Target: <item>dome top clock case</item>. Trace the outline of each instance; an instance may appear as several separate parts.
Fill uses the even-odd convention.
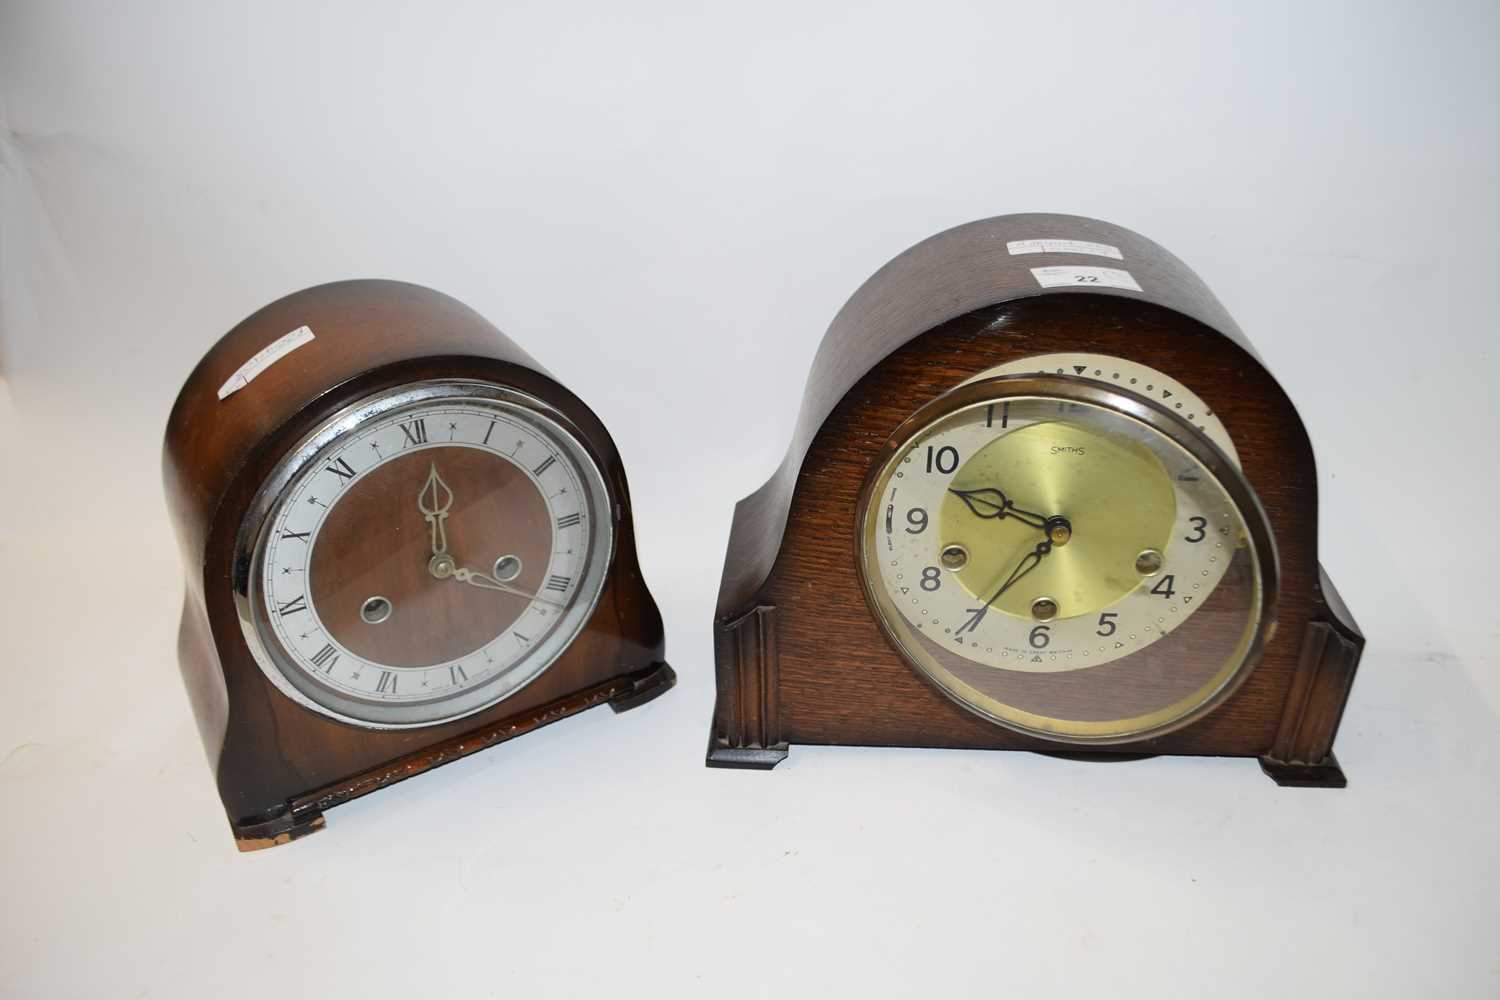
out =
[[[1330,749],[1364,641],[1316,559],[1316,481],[1311,448],[1295,409],[1228,314],[1192,271],[1149,239],[1101,221],[1061,215],[1015,215],[963,225],[918,244],[876,272],[836,317],[816,356],[792,447],[777,475],[736,509],[716,613],[717,700],[708,750],[710,766],[771,768],[797,743],[1019,749],[1080,755],[1204,754],[1254,757],[1282,784],[1341,786],[1345,779]]]
[[[390,281],[350,281],[300,291],[256,312],[217,342],[188,379],[168,421],[164,463],[167,492],[189,571],[178,653],[182,671],[236,841],[245,850],[286,842],[321,827],[329,807],[603,702],[622,712],[670,688],[661,619],[638,569],[625,476],[613,443],[595,414],[501,333],[466,306],[429,289]]]

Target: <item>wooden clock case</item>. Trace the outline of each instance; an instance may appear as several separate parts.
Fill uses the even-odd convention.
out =
[[[164,450],[164,483],[188,572],[179,643],[180,667],[232,829],[241,851],[282,844],[323,827],[325,809],[604,702],[618,712],[646,703],[672,686],[676,677],[664,660],[663,622],[638,568],[627,484],[618,452],[598,417],[507,337],[463,303],[429,289],[399,282],[364,280],[323,285],[289,295],[246,318],[213,347],[189,377],[169,417]],[[355,400],[391,387],[434,378],[470,378],[514,388],[549,406],[571,426],[603,474],[614,506],[615,551],[596,609],[573,643],[535,680],[487,709],[459,720],[417,729],[376,730],[338,722],[298,705],[275,687],[251,657],[233,599],[249,568],[234,564],[237,533],[256,493],[278,461],[314,428]],[[216,390],[241,364],[281,336],[306,324],[316,338],[265,368],[249,385],[220,401]]]
[[[707,754],[708,766],[767,769],[785,759],[792,743],[1026,750],[1094,758],[1170,754],[1256,757],[1267,774],[1282,785],[1342,787],[1346,781],[1331,748],[1363,646],[1363,637],[1317,561],[1317,481],[1311,445],[1294,407],[1218,300],[1188,267],[1158,245],[1122,227],[1082,217],[1032,214],[993,218],[948,230],[907,250],[873,275],[837,314],[816,355],[788,456],[768,483],[736,506],[715,616],[717,695]],[[882,634],[857,578],[859,495],[888,438],[918,407],[971,377],[1005,363],[1054,352],[1090,352],[1139,362],[1177,378],[1209,404],[1236,444],[1244,474],[1270,518],[1281,572],[1274,622],[1258,663],[1231,698],[1183,729],[1101,751],[1055,743],[1001,727],[957,705],[928,684]],[[1083,286],[1042,287],[1030,269],[1057,265],[1110,266],[1128,270],[1144,291]],[[1123,260],[1054,252],[1011,254],[1010,240],[1083,240],[1119,248]]]

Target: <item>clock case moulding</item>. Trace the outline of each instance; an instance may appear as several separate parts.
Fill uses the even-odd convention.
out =
[[[188,572],[178,649],[182,676],[237,844],[244,851],[285,843],[323,827],[326,809],[602,703],[619,712],[641,705],[672,687],[676,677],[664,660],[664,625],[638,565],[627,484],[619,455],[603,424],[587,406],[477,312],[447,296],[415,284],[359,279],[297,291],[253,314],[219,340],[190,375],[171,412],[165,438],[163,480]],[[242,631],[233,596],[249,567],[233,565],[237,534],[252,500],[274,466],[311,431],[350,403],[380,391],[425,379],[474,379],[518,390],[551,407],[568,422],[601,471],[613,502],[615,549],[597,605],[580,634],[539,677],[489,708],[455,721],[412,729],[376,730],[335,721],[297,704],[276,688],[253,660]],[[277,339],[305,324],[316,338],[267,367],[245,387],[220,401],[216,390],[241,364]]]
[[[1025,213],[979,221],[942,232],[902,253],[867,280],[835,317],[815,356],[789,453],[771,480],[736,506],[715,614],[716,700],[707,753],[708,766],[769,769],[785,758],[792,743],[1025,750],[1097,759],[1164,754],[1256,757],[1267,774],[1282,785],[1341,787],[1346,781],[1331,748],[1365,640],[1317,560],[1317,480],[1310,441],[1294,407],[1224,307],[1185,264],[1150,240],[1119,226],[1076,216]],[[1138,362],[1175,377],[1212,407],[1234,441],[1243,469],[1271,521],[1281,571],[1273,628],[1257,665],[1231,697],[1195,722],[1167,734],[1095,751],[1018,733],[982,718],[939,693],[888,642],[863,594],[858,572],[858,505],[862,487],[894,430],[920,406],[982,372],[1022,358],[1060,352],[1104,354]],[[1030,269],[1055,265],[1108,266],[1127,270],[1143,290],[1040,286]],[[1008,253],[1009,240],[1083,240],[1119,248],[1124,260],[1069,253]]]

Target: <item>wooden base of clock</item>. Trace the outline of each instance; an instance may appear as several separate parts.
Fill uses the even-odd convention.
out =
[[[940,234],[897,257],[867,282],[836,317],[816,356],[788,457],[770,481],[736,507],[715,616],[717,695],[706,760],[708,766],[770,769],[786,757],[792,744],[1010,749],[1111,759],[1124,753],[1241,756],[1259,759],[1266,774],[1282,785],[1338,787],[1346,783],[1331,748],[1363,646],[1363,637],[1318,562],[1316,476],[1310,444],[1296,410],[1228,314],[1191,270],[1156,244],[1118,226],[1071,216],[1025,215],[986,220]],[[873,462],[898,425],[925,402],[984,371],[1025,358],[1062,352],[1109,355],[1168,372],[1208,402],[1236,444],[1242,468],[1273,525],[1280,572],[1274,628],[1253,671],[1229,699],[1186,727],[1153,738],[1091,750],[1052,742],[1002,727],[956,704],[919,676],[879,629],[855,571],[858,550],[856,505]],[[1099,264],[1127,270],[1143,291],[1084,282],[1043,287],[1059,269],[1097,274]],[[1077,246],[1117,250],[1115,260],[1081,255]]]
[[[658,663],[639,672],[610,679],[573,695],[506,717],[467,734],[441,742],[292,799],[277,810],[248,821],[230,821],[240,851],[251,851],[284,844],[325,828],[324,811],[358,797],[607,702],[616,714],[638,707],[664,693],[675,684],[675,672],[665,663]]]
[[[308,289],[273,303],[244,320],[214,346],[188,379],[168,423],[163,469],[168,497],[187,565],[187,586],[179,642],[179,664],[231,827],[242,851],[283,844],[323,827],[326,809],[603,703],[620,712],[643,704],[672,687],[676,676],[666,663],[662,620],[638,564],[627,483],[617,449],[598,416],[502,333],[465,305],[429,289],[392,281],[350,281]],[[401,729],[371,728],[337,720],[299,704],[276,685],[252,655],[237,606],[248,570],[236,557],[237,542],[252,502],[273,468],[313,430],[354,403],[394,388],[441,379],[469,380],[525,395],[569,426],[602,475],[613,507],[613,552],[597,602],[579,633],[536,678],[489,707],[452,721]],[[217,390],[245,361],[304,325],[317,337],[251,376],[253,383],[224,398]]]
[[[893,712],[908,721],[888,725],[880,701],[865,706],[865,711],[882,715],[848,723],[835,738],[782,725],[782,705],[788,698],[780,683],[774,606],[762,605],[745,615],[715,625],[719,690],[706,762],[709,767],[769,770],[785,760],[793,743],[983,749],[1022,749],[1068,759],[1110,762],[1139,760],[1166,754],[1258,757],[1263,772],[1281,786],[1344,788],[1348,781],[1330,748],[1363,646],[1364,638],[1339,604],[1337,608],[1327,605],[1306,625],[1304,644],[1293,671],[1301,683],[1289,695],[1272,743],[1266,751],[1230,754],[1187,744],[1155,742],[1151,751],[1065,749],[1014,734],[975,731],[970,714],[928,690],[901,685],[891,692],[890,699],[916,699]],[[838,711],[794,686],[794,712]],[[1330,580],[1320,572],[1320,587],[1337,602]]]

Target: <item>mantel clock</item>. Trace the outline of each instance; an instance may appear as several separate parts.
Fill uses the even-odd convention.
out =
[[[1345,780],[1331,747],[1364,641],[1316,558],[1316,481],[1311,447],[1296,410],[1227,312],[1192,271],[1159,246],[1128,230],[1095,220],[1059,215],[1014,215],[977,222],[936,235],[892,260],[861,287],[834,320],[816,357],[792,447],[777,474],[736,509],[716,614],[717,700],[707,755],[710,766],[771,768],[797,743],[1016,749],[1090,756],[1189,754],[1255,757],[1280,784],[1340,786]]]
[[[625,476],[615,447],[598,417],[503,334],[461,303],[424,287],[388,281],[350,281],[307,289],[273,303],[243,321],[215,344],[188,379],[168,420],[164,464],[166,489],[189,572],[178,650],[181,668],[236,841],[244,851],[286,842],[322,827],[327,808],[595,705],[608,702],[617,712],[643,703],[671,686],[660,616],[638,568]]]

